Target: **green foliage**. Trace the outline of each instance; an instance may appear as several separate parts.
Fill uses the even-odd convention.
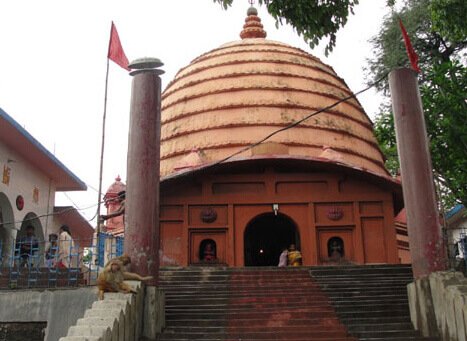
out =
[[[467,26],[465,22],[467,14],[467,1],[463,0],[431,0],[430,12],[433,24],[433,29],[438,32],[442,36],[446,37],[450,41],[465,41],[467,36]]]
[[[396,176],[399,172],[399,165],[398,158],[397,147],[395,139],[394,122],[394,118],[390,111],[390,107],[387,105],[381,106],[380,113],[375,117],[374,131],[380,147],[382,151],[386,158],[386,167],[393,176]]]
[[[394,12],[384,20],[379,35],[371,39],[375,51],[367,72],[369,84],[376,80],[393,68],[409,64],[398,23],[398,17],[402,19],[416,51],[420,58],[420,91],[422,99],[435,177],[443,194],[442,201],[447,208],[451,207],[456,200],[467,206],[467,131],[467,72],[465,64],[465,56],[467,24],[464,18],[467,11],[467,2],[463,0],[408,0],[399,12]],[[379,114],[375,121],[375,132],[381,147],[387,158],[387,166],[393,173],[398,167],[398,163],[393,116],[387,105]],[[379,89],[388,95],[387,80],[379,84]]]
[[[303,36],[304,39],[313,49],[324,37],[329,39],[325,48],[325,54],[327,55],[334,49],[336,42],[336,34],[338,30],[346,24],[349,14],[353,12],[354,6],[358,4],[358,0],[336,0],[332,1],[312,0],[258,0],[259,4],[266,4],[269,13],[273,16],[276,21],[276,27],[284,22],[292,25],[299,35]],[[233,0],[212,0],[219,3],[226,9],[233,4]]]
[[[85,264],[90,264],[92,260],[92,253],[90,252],[88,253],[82,257],[82,262]]]
[[[443,187],[447,187],[453,195],[446,198],[452,206],[454,198],[458,199],[467,207],[467,106],[466,102],[467,94],[467,68],[456,61],[436,64],[426,72],[425,81],[420,88],[427,126],[433,165],[437,179]]]

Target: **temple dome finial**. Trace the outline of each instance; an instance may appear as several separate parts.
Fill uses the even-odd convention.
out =
[[[247,17],[244,24],[243,29],[240,34],[241,39],[252,38],[266,38],[267,34],[262,25],[261,20],[258,16],[258,12],[255,7],[251,6],[247,11]]]

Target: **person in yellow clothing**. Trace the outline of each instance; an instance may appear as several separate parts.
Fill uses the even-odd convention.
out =
[[[291,244],[289,248],[288,255],[288,265],[291,266],[301,266],[302,264],[302,256],[300,251],[296,249],[296,248],[294,244]]]

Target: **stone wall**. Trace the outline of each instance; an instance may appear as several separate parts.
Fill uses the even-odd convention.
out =
[[[17,323],[0,323],[0,341],[22,341],[26,340],[31,341],[42,341],[44,338],[45,330],[46,326],[46,322],[35,322],[27,323],[23,322]]]
[[[93,339],[104,341],[138,341],[142,337],[146,340],[155,340],[157,336],[161,331],[164,326],[164,295],[160,290],[155,287],[143,287],[139,281],[126,281],[135,291],[137,295],[118,293],[105,293],[104,300],[95,301],[90,308],[85,311],[82,318],[78,319],[77,323],[69,328],[66,337],[60,338],[60,341],[69,341]]]
[[[60,337],[65,336],[70,325],[74,325],[78,319],[83,316],[86,309],[90,307],[97,298],[96,289],[91,287],[85,288],[37,291],[34,290],[0,291],[0,323],[16,323],[47,322],[47,326],[45,332],[45,341],[57,341]]]
[[[40,338],[29,336],[28,340],[58,341],[68,335],[72,338],[78,336],[91,336],[100,335],[103,340],[118,340],[127,341],[138,340],[141,335],[150,340],[154,340],[164,327],[165,319],[164,293],[156,287],[141,287],[140,282],[127,281],[137,290],[138,294],[105,293],[105,301],[97,301],[97,291],[95,287],[43,291],[33,290],[0,291],[0,341],[16,341],[10,335],[21,327],[26,332],[36,333],[45,328],[45,337]]]
[[[418,330],[425,336],[439,336],[442,341],[467,341],[467,280],[462,273],[456,272],[435,272],[426,277],[419,279],[408,285],[408,292],[411,317],[414,327]]]

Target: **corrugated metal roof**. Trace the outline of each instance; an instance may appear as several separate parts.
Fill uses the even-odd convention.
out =
[[[464,208],[464,205],[460,204],[458,204],[455,206],[450,210],[446,213],[446,219],[450,219],[451,218],[459,212]]]

